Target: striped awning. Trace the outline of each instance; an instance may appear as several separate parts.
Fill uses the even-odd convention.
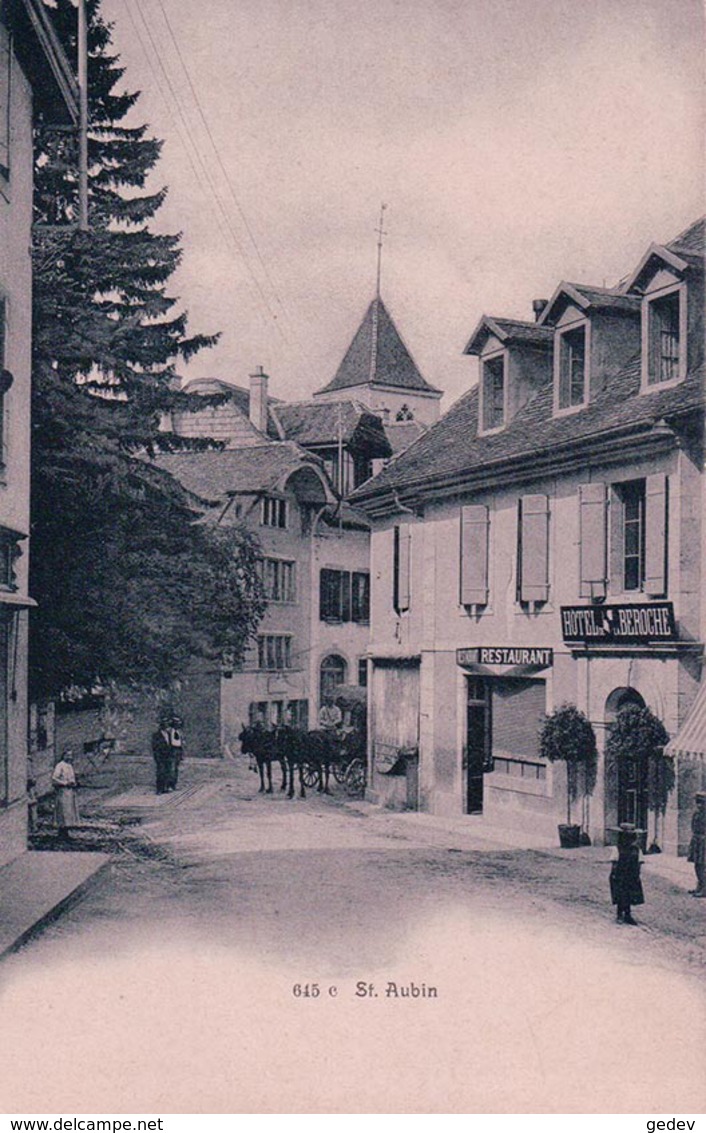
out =
[[[684,756],[706,760],[706,679],[701,684],[695,700],[685,721],[675,737],[669,741],[664,750],[664,754],[673,757]]]

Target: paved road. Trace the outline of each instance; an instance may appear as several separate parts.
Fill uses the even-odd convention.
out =
[[[180,794],[156,799],[147,789],[150,764],[130,761],[104,779],[113,791],[93,792],[91,839],[118,839],[124,851],[81,903],[2,968],[3,1017],[12,1019],[20,1039],[0,1066],[0,1092],[9,1111],[417,1112],[699,1112],[704,1110],[706,1017],[703,982],[705,908],[659,877],[650,877],[641,927],[616,926],[607,903],[606,865],[591,859],[521,851],[452,836],[442,828],[333,799],[292,800],[257,795],[257,780],[243,764],[187,765]]]

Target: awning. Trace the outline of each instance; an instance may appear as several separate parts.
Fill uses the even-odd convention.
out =
[[[701,760],[706,760],[706,679],[701,684],[695,700],[685,721],[675,737],[665,746],[664,754],[673,757],[689,757]]]
[[[0,590],[0,605],[4,605],[13,606],[17,608],[33,608],[37,606],[37,602],[29,596],[16,593],[16,592]]]

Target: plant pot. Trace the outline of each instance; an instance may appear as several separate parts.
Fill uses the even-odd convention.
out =
[[[559,824],[558,829],[560,844],[561,848],[578,848],[580,844],[581,827],[579,825]]]

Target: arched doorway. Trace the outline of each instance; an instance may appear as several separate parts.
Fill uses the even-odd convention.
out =
[[[605,768],[612,789],[609,793],[614,797],[609,799],[609,810],[615,814],[616,825],[628,821],[642,829],[646,829],[647,817],[647,768],[637,760],[630,758],[616,759],[613,765]],[[605,719],[608,727],[616,720],[621,711],[630,706],[645,707],[645,701],[638,691],[628,686],[614,689],[607,699],[605,710]]]
[[[320,705],[324,703],[327,697],[335,695],[335,689],[346,682],[347,664],[344,658],[339,655],[331,654],[324,658],[320,667],[319,694],[319,701]]]

